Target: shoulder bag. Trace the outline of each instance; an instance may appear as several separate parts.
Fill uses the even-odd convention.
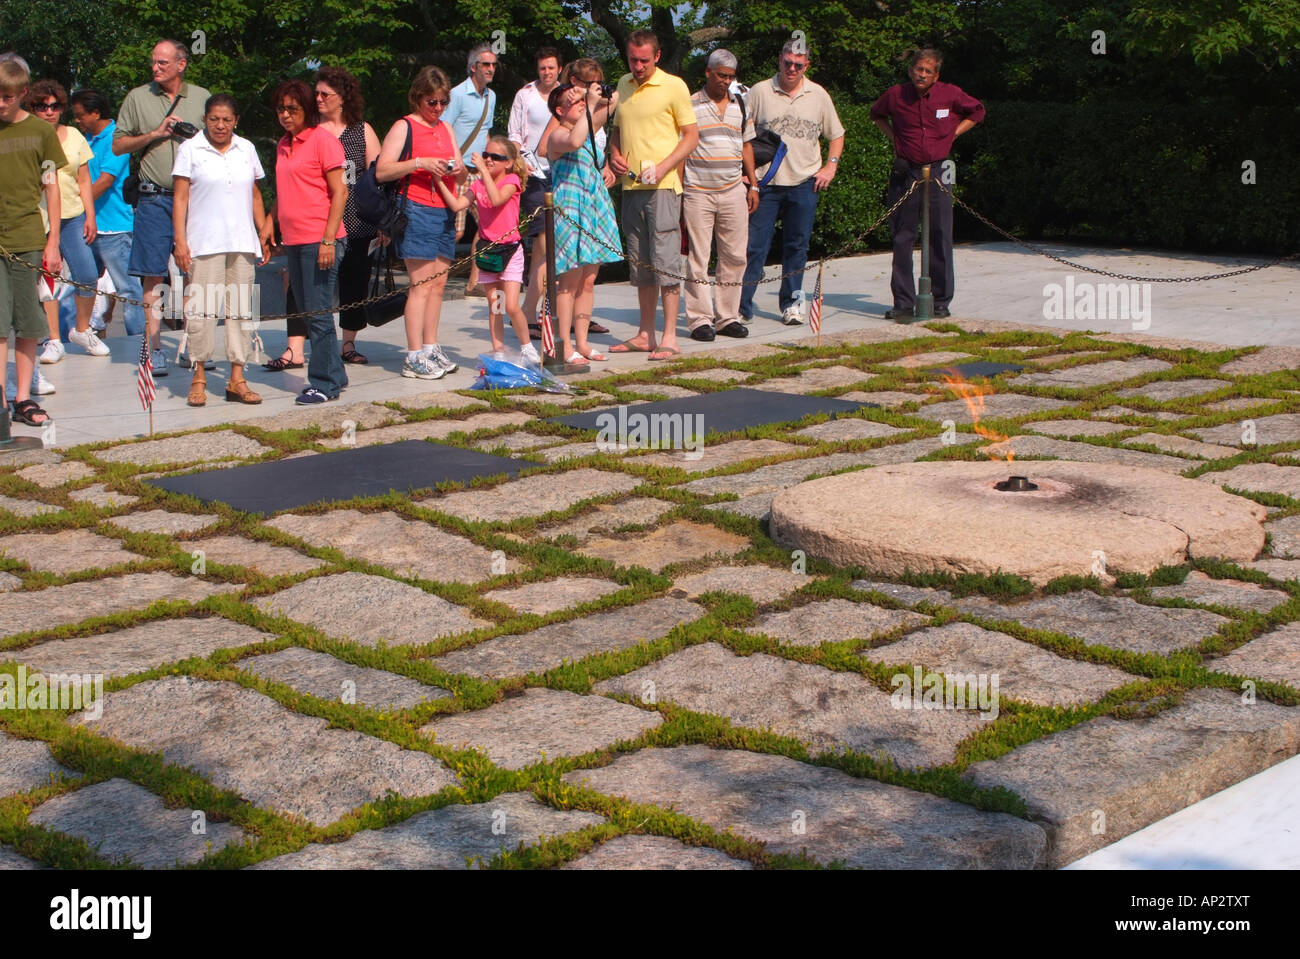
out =
[[[356,214],[361,221],[382,231],[395,242],[403,236],[408,222],[405,208],[410,179],[409,175],[401,180],[386,184],[379,183],[376,173],[378,159],[369,165],[354,187]],[[408,126],[405,144],[399,158],[399,162],[411,159],[413,147],[413,130],[410,120],[406,120]]]

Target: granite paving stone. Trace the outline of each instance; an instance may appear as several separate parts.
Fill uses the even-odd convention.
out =
[[[1035,435],[1017,435],[981,449],[992,458],[1005,458],[1009,450],[1013,451],[1016,458],[1031,457],[1048,457],[1079,462],[1112,463],[1178,472],[1192,468],[1196,465],[1185,459],[1166,455],[1099,445],[1078,441],[1070,441]]]
[[[634,384],[622,385],[618,388],[625,392],[640,396],[671,399],[698,395],[698,391],[670,384],[652,383],[638,383]]]
[[[115,778],[46,800],[27,817],[29,823],[85,840],[101,858],[117,862],[128,861],[143,868],[159,869],[199,862],[209,851],[216,852],[233,843],[241,843],[249,837],[242,829],[230,823],[206,819],[202,833],[195,833],[193,811],[188,808],[167,808],[162,799],[143,787],[124,779]]]
[[[1049,410],[1056,410],[1070,405],[1069,401],[1051,398],[1030,396],[1013,393],[998,393],[971,399],[979,411],[980,419],[1020,417]],[[959,398],[925,406],[911,415],[935,422],[951,420],[959,426],[973,422],[967,401]]]
[[[256,601],[259,609],[308,624],[331,636],[374,648],[382,641],[390,646],[424,644],[441,637],[476,629],[489,624],[438,596],[388,578],[353,572],[316,577]]]
[[[794,435],[810,437],[825,442],[835,442],[895,436],[910,430],[858,418],[839,418],[795,431]]]
[[[1262,446],[1300,441],[1300,413],[1287,413],[1254,418],[1239,419],[1215,427],[1194,429],[1186,431],[1206,442],[1238,448],[1251,443]],[[1253,441],[1249,436],[1253,429]]]
[[[287,547],[235,535],[210,537],[185,543],[192,553],[202,552],[206,562],[224,565],[242,566],[266,576],[296,575],[325,565],[326,561],[305,555]]]
[[[1050,386],[1077,389],[1088,388],[1122,382],[1140,376],[1173,368],[1170,363],[1152,358],[1135,358],[1126,360],[1112,360],[1080,365],[1060,370],[1038,372],[1022,375],[1016,378],[1016,385]]]
[[[1263,572],[1271,578],[1282,581],[1293,580],[1300,580],[1300,559],[1280,559],[1264,558],[1255,561],[1243,564],[1246,568],[1250,568]]]
[[[1241,450],[1200,442],[1175,435],[1152,433],[1144,433],[1124,440],[1126,445],[1151,445],[1172,453],[1179,453],[1203,459],[1220,459],[1236,455]]]
[[[15,870],[38,870],[46,868],[38,862],[27,858],[8,846],[0,845],[0,872]]]
[[[1223,400],[1204,404],[1205,409],[1216,412],[1234,411],[1260,407],[1277,402],[1277,400],[1260,397],[1233,397]]]
[[[1084,357],[1103,355],[1107,351],[1094,350],[1071,352],[1059,352],[1041,356],[1027,357],[1027,361],[1042,366],[1048,365],[1066,360]],[[1041,347],[1018,348],[1014,347],[1003,347],[1010,349],[1037,349]]]
[[[54,488],[95,474],[93,468],[86,464],[78,461],[68,461],[64,462],[44,463],[36,464],[17,470],[16,475],[23,479],[45,488]]]
[[[1220,672],[1286,684],[1300,691],[1300,623],[1287,623],[1260,636],[1222,657],[1206,660],[1204,664],[1207,668]]]
[[[96,457],[106,462],[145,465],[204,462],[232,458],[249,458],[269,452],[273,449],[231,430],[194,433],[163,439],[124,444],[95,452]]]
[[[962,352],[944,351],[934,351],[913,354],[891,361],[879,364],[888,367],[900,367],[906,369],[914,369],[943,366],[966,360],[974,359],[972,354]]]
[[[1252,353],[1228,362],[1219,368],[1222,372],[1234,375],[1253,375],[1300,368],[1300,349],[1282,346],[1266,346]]]
[[[34,500],[17,498],[0,494],[0,509],[24,518],[60,511],[61,507]]]
[[[594,438],[532,450],[528,452],[549,463],[555,463],[570,459],[574,459],[588,456],[603,452],[615,454],[621,451],[614,449],[600,450]]]
[[[1081,419],[1083,420],[1052,420],[1029,422],[1022,425],[1022,429],[1035,433],[1065,438],[1073,436],[1103,436],[1131,430],[1130,426],[1103,421]]]
[[[645,835],[622,835],[614,838],[596,847],[590,852],[567,863],[563,868],[570,870],[753,870],[751,863],[733,858],[718,850],[704,847],[690,846],[674,838]]]
[[[690,561],[713,555],[732,555],[750,547],[750,541],[746,538],[710,525],[683,520],[645,532],[616,537],[591,538],[576,551],[583,555],[608,560],[623,567],[638,566],[657,572],[672,564]]]
[[[1198,643],[1230,620],[1206,610],[1147,606],[1125,597],[1101,596],[1088,589],[1057,596],[1050,596],[1015,605],[1003,605],[983,597],[967,597],[952,604],[961,610],[989,620],[1011,620],[1032,628],[1057,632],[1076,637],[1089,643],[1133,652],[1166,654]]]
[[[559,811],[536,800],[530,793],[514,791],[475,805],[454,805],[420,813],[400,823],[378,830],[362,830],[343,842],[309,845],[298,851],[260,863],[250,868],[262,869],[466,869],[469,862],[486,864],[503,851],[513,852],[521,845],[534,845],[546,837],[562,835],[605,822],[602,816],[577,810]]]
[[[327,434],[338,433],[344,430],[346,422],[351,421],[357,430],[365,430],[404,420],[405,414],[378,404],[369,402],[343,405],[329,404],[307,407],[289,407],[272,415],[244,421],[244,425],[253,426],[270,431],[293,429],[299,430],[314,427]],[[446,394],[454,398],[460,398],[455,394]],[[402,405],[408,405],[404,399]]]
[[[1172,400],[1199,396],[1231,386],[1231,380],[1203,378],[1192,378],[1180,380],[1158,380],[1139,386],[1117,391],[1116,395],[1123,398],[1142,397],[1155,402],[1166,402]]]
[[[855,639],[866,639],[902,626],[913,626],[928,622],[930,617],[910,611],[884,609],[866,602],[855,602],[843,599],[832,599],[807,604],[787,611],[767,614],[746,631],[754,635],[762,634],[792,645],[815,646],[823,642],[837,642]]]
[[[1031,818],[1051,833],[1048,867],[1061,867],[1258,772],[1300,751],[1300,710],[1261,701],[1245,707],[1238,695],[1218,690],[1188,690],[1183,703],[1151,717],[1123,720],[1103,716],[1023,745],[1006,755],[972,765],[963,775],[981,788],[1004,787],[1024,797]],[[1105,832],[1094,832],[1098,810],[1104,815]]]
[[[113,517],[109,520],[113,525],[137,533],[144,532],[171,535],[193,532],[214,524],[221,518],[215,514],[196,514],[172,512],[160,509],[150,510]]]
[[[920,602],[927,602],[939,605],[949,604],[952,599],[951,593],[945,590],[926,587],[914,587],[903,584],[869,580],[855,580],[850,583],[851,588],[858,590],[879,592],[907,605],[914,605]]]
[[[241,661],[241,667],[266,679],[276,681],[321,699],[360,705],[379,710],[408,709],[423,702],[452,697],[451,691],[390,672],[351,664],[327,654],[298,647],[292,647],[278,652],[260,655]]]
[[[1300,558],[1300,514],[1265,521],[1265,531],[1271,535],[1270,552],[1272,556],[1283,558]]]
[[[1046,835],[1041,827],[1003,813],[986,812],[940,797],[871,780],[853,778],[837,770],[801,763],[785,757],[696,745],[642,751],[621,757],[599,769],[574,770],[564,776],[565,781],[611,795],[675,810],[721,831],[726,829],[764,843],[770,853],[811,856],[825,865],[837,860],[852,868],[882,869],[1036,868],[1046,860]],[[802,834],[791,828],[794,822],[802,823]]]
[[[190,767],[222,789],[231,790],[253,804],[304,818],[318,827],[328,825],[364,803],[380,800],[391,790],[409,797],[431,795],[456,782],[456,776],[432,756],[350,730],[329,727],[327,719],[297,714],[254,690],[229,682],[210,682],[185,675],[144,682],[108,695],[102,716],[92,731],[138,749],[160,752],[166,763]]]
[[[583,392],[564,393],[538,392],[526,392],[510,391],[504,397],[510,401],[530,407],[544,404],[562,407],[568,407],[593,400],[605,400],[610,397],[600,391],[583,390]],[[566,377],[566,381],[577,388],[578,384],[578,377]]]
[[[694,450],[667,450],[638,456],[628,461],[640,465],[680,468],[688,472],[700,473],[748,460],[798,452],[799,448],[791,444],[772,440],[746,440],[742,439],[719,444],[706,443]]]
[[[759,604],[773,602],[819,579],[784,568],[760,566],[722,566],[677,578],[674,583],[674,591],[681,591],[689,598],[694,599],[707,592],[725,592],[746,595]]]
[[[641,484],[640,479],[623,474],[593,469],[579,469],[559,475],[541,474],[503,483],[490,488],[452,492],[419,501],[419,505],[468,520],[492,522],[506,522],[526,516],[535,516],[566,509],[583,500],[628,491]]]
[[[81,774],[63,766],[52,757],[45,742],[40,740],[19,739],[0,730],[0,797],[48,786],[57,780],[79,778]]]
[[[387,568],[399,575],[435,581],[469,583],[487,579],[496,574],[518,572],[522,567],[521,562],[503,552],[499,555],[462,537],[445,531],[430,522],[408,519],[390,511],[366,512],[348,509],[306,514],[283,514],[267,521],[267,525],[301,539],[315,547],[332,547],[347,555]]]
[[[401,396],[396,400],[404,409],[417,410],[433,407],[448,409],[482,408],[488,406],[487,401],[477,397],[471,397],[447,390],[442,390],[406,396]]]
[[[359,447],[410,440],[444,439],[456,432],[472,433],[477,430],[519,425],[533,420],[529,414],[518,411],[490,411],[476,414],[464,419],[429,419],[373,429],[359,430],[348,439],[343,436],[322,440],[321,444],[328,448]]]
[[[598,504],[570,519],[539,528],[538,532],[545,537],[572,535],[582,543],[598,533],[612,531],[620,527],[632,525],[641,526],[654,524],[661,515],[673,508],[674,504],[659,499],[647,497],[633,497],[614,503]]]
[[[420,730],[442,744],[456,749],[475,748],[485,752],[496,765],[513,770],[567,756],[580,755],[607,747],[618,741],[632,740],[663,723],[659,713],[612,701],[606,698],[544,688],[531,688],[484,709],[436,718]]]
[[[0,637],[38,628],[46,629],[123,611],[144,608],[159,600],[197,602],[211,595],[242,590],[242,584],[208,582],[195,576],[179,576],[164,572],[132,574],[51,587],[35,592],[0,595]],[[33,619],[33,609],[40,609],[39,621]]]
[[[26,533],[0,537],[0,555],[26,563],[32,568],[62,575],[86,569],[109,567],[148,558],[124,548],[118,540],[103,536],[84,529],[75,529],[49,533]]]
[[[787,393],[807,393],[855,385],[872,378],[872,374],[861,369],[837,365],[823,368],[814,367],[803,370],[792,376],[780,376],[754,385],[753,389]]]
[[[567,662],[575,662],[592,654],[617,651],[659,639],[679,624],[692,622],[705,614],[699,605],[681,599],[667,597],[543,627],[528,633],[504,635],[441,656],[431,661],[442,670],[481,678],[500,679],[531,673],[541,673]]]
[[[889,694],[858,673],[835,671],[760,653],[741,657],[714,642],[684,649],[644,668],[595,684],[593,692],[624,695],[640,702],[653,695],[653,701],[726,717],[736,725],[773,732],[805,742],[814,754],[840,751],[846,748],[874,757],[883,755],[902,768],[928,767],[953,762],[958,744],[981,727],[976,711],[897,709]]]
[[[0,573],[0,592],[10,591],[19,588],[22,584],[22,580],[18,577],[11,573],[5,572]]]
[[[770,491],[741,497],[737,500],[710,504],[708,508],[750,517],[764,523],[769,519],[771,504],[778,491]]]
[[[1238,581],[1213,578],[1193,569],[1182,584],[1150,588],[1149,593],[1156,599],[1176,598],[1207,605],[1215,605],[1266,613],[1291,598],[1284,592]]]
[[[917,631],[895,642],[863,651],[860,656],[873,662],[899,666],[920,665],[945,674],[961,691],[961,696],[968,705],[987,692],[1046,706],[1074,706],[1096,701],[1111,690],[1139,678],[1112,667],[1063,658],[1037,646],[967,623],[958,622]]]
[[[676,378],[681,381],[702,380],[719,383],[734,383],[748,378],[751,374],[746,371],[720,367],[710,369],[690,371],[683,371],[676,374]]]
[[[1267,493],[1278,493],[1295,498],[1300,498],[1300,467],[1278,465],[1270,463],[1246,463],[1225,471],[1212,472],[1203,475],[1199,478],[1213,484],[1238,490]]]
[[[902,391],[852,391],[840,395],[835,398],[849,401],[873,404],[886,409],[893,409],[908,403],[920,402],[929,398],[930,394],[924,393],[914,393]]]
[[[201,618],[192,617],[151,621],[140,625],[93,635],[48,641],[32,647],[0,653],[0,658],[11,658],[48,673],[100,673],[110,677],[125,676],[148,669],[193,657],[206,658],[219,649],[232,649],[275,640],[276,636],[221,617],[213,616]]]
[[[1166,411],[1140,411],[1121,406],[1111,406],[1093,412],[1091,415],[1096,418],[1107,419],[1116,419],[1128,416],[1137,416],[1150,418],[1165,422],[1171,422],[1186,419],[1188,415]]]
[[[559,443],[561,438],[553,436],[541,436],[519,431],[494,437],[475,444],[475,448],[485,452],[489,452],[503,447],[513,453]]]
[[[140,497],[123,493],[110,489],[104,483],[98,483],[87,487],[69,492],[69,497],[75,501],[89,503],[97,507],[108,507],[129,506],[139,501]]]
[[[559,578],[530,583],[521,586],[498,589],[484,594],[484,598],[502,603],[521,613],[544,615],[591,601],[625,587],[609,580],[590,577],[559,577]]]

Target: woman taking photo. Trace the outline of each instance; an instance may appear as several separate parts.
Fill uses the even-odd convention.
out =
[[[455,217],[433,185],[433,176],[440,177],[453,194],[466,177],[465,167],[449,127],[439,119],[450,100],[450,85],[444,71],[428,65],[418,72],[407,97],[415,111],[396,122],[385,137],[376,169],[378,182],[390,182],[409,177],[405,210],[409,222],[397,246],[397,254],[404,259],[411,283],[405,313],[408,352],[400,373],[407,378],[437,379],[457,369],[437,343],[438,326],[449,266],[454,257]],[[400,160],[410,132],[412,147],[408,159]]]
[[[225,400],[253,404],[263,401],[244,380],[244,370],[251,347],[253,286],[255,282],[255,257],[267,263],[270,249],[260,241],[266,220],[261,192],[256,182],[265,175],[252,143],[233,134],[239,119],[235,101],[229,94],[216,94],[205,101],[203,133],[183,142],[177,149],[173,172],[175,194],[173,203],[174,255],[178,267],[204,295],[197,311],[190,308],[190,297],[186,297],[186,335],[193,376],[188,399],[189,406],[203,406],[207,400],[204,362],[212,357],[217,317],[223,306],[226,323],[226,355],[232,366],[225,392]]]
[[[348,381],[340,355],[333,315],[339,258],[346,252],[347,241],[342,221],[348,191],[344,181],[345,156],[340,141],[318,126],[319,116],[313,91],[303,80],[281,82],[271,100],[285,136],[278,142],[276,156],[277,199],[271,214],[279,223],[289,274],[290,287],[299,310],[313,312],[306,318],[311,349],[307,375],[309,384],[295,400],[300,405],[317,404],[336,399]],[[262,240],[268,243],[271,237],[271,219],[263,223]]]

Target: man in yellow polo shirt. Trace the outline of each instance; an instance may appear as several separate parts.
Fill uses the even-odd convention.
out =
[[[627,40],[627,60],[631,72],[620,79],[618,86],[619,105],[609,139],[610,167],[623,180],[622,217],[631,284],[638,289],[641,327],[634,338],[609,350],[616,353],[649,352],[651,360],[666,360],[678,355],[676,329],[680,297],[680,281],[654,272],[642,264],[647,263],[672,274],[682,275],[680,228],[682,186],[678,169],[699,143],[697,121],[686,82],[657,68],[661,50],[657,36],[649,30],[635,30]],[[662,290],[664,330],[656,348],[655,311]]]

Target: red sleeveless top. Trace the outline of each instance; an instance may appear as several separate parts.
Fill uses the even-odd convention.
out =
[[[427,157],[448,159],[454,156],[454,145],[448,124],[439,121],[433,129],[409,116],[405,119],[411,123],[413,133],[411,157]],[[422,170],[418,170],[411,174],[408,196],[411,201],[425,206],[445,207],[444,201],[433,185],[432,173]],[[441,178],[449,190],[454,193],[458,187],[455,174]]]

